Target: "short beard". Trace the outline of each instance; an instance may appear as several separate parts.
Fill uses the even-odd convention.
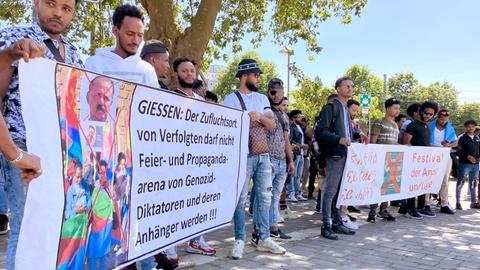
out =
[[[128,51],[123,45],[123,43],[119,38],[119,44],[120,48],[124,51],[127,56],[128,57],[136,54],[136,52],[132,52],[134,53]]]
[[[245,84],[248,89],[253,92],[258,92],[258,87],[256,87],[253,83],[249,82],[245,82],[247,83]]]
[[[189,83],[182,79],[178,76],[177,76],[179,84],[182,88],[187,88],[191,89],[193,87],[193,83]]]
[[[278,105],[282,104],[283,100],[283,98],[280,102],[276,103],[269,97],[271,96],[268,96],[268,99],[271,105],[276,106],[280,106]]]

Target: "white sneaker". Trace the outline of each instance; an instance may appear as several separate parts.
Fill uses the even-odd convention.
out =
[[[267,238],[263,240],[260,239],[256,248],[257,248],[258,251],[270,252],[276,254],[284,254],[286,253],[286,249],[282,247],[275,242],[270,238]]]
[[[307,198],[303,197],[304,196],[300,193],[296,195],[296,199],[299,201],[307,201]]]
[[[292,202],[298,202],[298,201],[294,193],[290,193],[287,198],[287,201]]]
[[[236,240],[234,244],[232,249],[231,254],[232,259],[238,260],[236,259],[241,259],[243,255],[244,245],[244,240]]]
[[[350,220],[350,218],[345,214],[344,213],[340,214],[340,215],[342,222],[342,224],[346,227],[352,230],[357,230],[359,228],[358,225],[357,225]]]

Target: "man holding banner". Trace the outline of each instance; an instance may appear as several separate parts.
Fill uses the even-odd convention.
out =
[[[403,138],[404,145],[419,146],[430,146],[430,130],[427,124],[431,121],[438,110],[438,105],[434,102],[427,101],[420,106],[419,111],[420,120],[415,120],[408,125]],[[436,215],[431,211],[430,206],[426,205],[426,194],[418,196],[417,208],[415,205],[415,198],[411,198],[407,200],[406,207],[402,207],[398,212],[405,214],[407,210],[409,216],[416,219],[422,219],[422,217],[435,217]]]
[[[395,117],[399,114],[400,110],[400,101],[394,98],[391,98],[385,101],[385,117],[377,120],[373,123],[371,133],[371,138],[370,142],[373,144],[384,144],[397,145],[398,143],[399,130],[397,125],[395,122]],[[380,206],[380,210],[378,215],[382,218],[388,221],[395,221],[395,217],[392,216],[387,210],[388,202],[382,202]],[[370,204],[370,210],[367,221],[370,222],[375,222],[376,210],[379,204]]]
[[[0,49],[5,49],[22,39],[30,39],[40,44],[45,44],[48,48],[44,57],[50,59],[55,60],[76,66],[82,66],[82,63],[74,45],[66,38],[62,34],[69,26],[75,14],[77,1],[73,0],[57,0],[53,1],[35,0],[34,4],[38,14],[38,21],[27,27],[13,27],[4,29],[0,31]],[[5,178],[0,180],[7,183],[7,191],[11,214],[11,228],[9,242],[7,250],[7,269],[15,269],[15,258],[16,250],[24,209],[26,196],[27,186],[19,177],[20,170],[16,167],[5,156],[0,155],[0,166],[4,171]],[[10,67],[2,71],[0,75],[0,97],[3,101],[4,113],[5,120],[9,129],[10,135],[17,146],[24,151],[26,151],[26,134],[21,109],[21,104],[18,83],[18,61],[15,61]]]
[[[353,139],[353,133],[348,110],[347,103],[353,93],[353,81],[348,77],[343,77],[336,80],[335,87],[339,96],[334,99],[332,103],[328,103],[321,111],[315,127],[315,136],[326,157],[326,179],[322,205],[323,225],[321,231],[321,235],[326,238],[332,240],[338,240],[337,233],[352,235],[356,232],[348,228],[343,225],[340,216],[340,211],[336,206],[339,188],[346,160],[347,149]]]

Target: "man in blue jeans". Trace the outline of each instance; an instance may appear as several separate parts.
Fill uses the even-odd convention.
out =
[[[458,145],[460,149],[457,153],[459,160],[456,191],[456,209],[462,210],[460,202],[461,191],[465,181],[468,178],[470,190],[471,201],[470,208],[480,209],[480,205],[477,201],[476,192],[476,186],[478,181],[479,175],[480,141],[479,136],[475,135],[475,131],[477,124],[474,120],[467,120],[464,124],[466,131],[458,140]]]
[[[253,188],[255,191],[255,196],[253,209],[254,227],[258,230],[259,238],[256,244],[257,250],[281,254],[285,254],[286,250],[270,239],[269,220],[269,216],[272,192],[272,168],[269,155],[268,150],[264,153],[254,155],[249,153],[247,160],[247,167],[246,180],[241,192],[234,215],[235,240],[231,255],[232,259],[240,259],[243,255],[245,236],[245,206],[248,190],[248,185],[251,178],[253,179]],[[255,125],[262,125],[265,130],[270,130],[275,128],[275,123],[268,99],[265,95],[258,93],[258,88],[261,81],[261,71],[256,61],[251,59],[244,59],[239,63],[236,76],[240,81],[240,86],[239,90],[226,96],[224,100],[224,105],[231,107],[248,111],[250,118],[250,126]]]
[[[272,182],[272,197],[270,211],[270,237],[280,239],[289,239],[292,237],[285,234],[277,227],[280,219],[279,204],[281,194],[286,180],[287,174],[293,174],[295,169],[292,155],[291,146],[289,141],[288,128],[288,120],[279,107],[283,100],[284,94],[284,89],[283,82],[279,79],[271,79],[268,85],[268,98],[270,102],[274,117],[276,128],[267,132],[270,160],[273,165]]]

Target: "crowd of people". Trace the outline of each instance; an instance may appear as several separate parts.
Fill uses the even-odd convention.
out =
[[[335,207],[346,161],[346,154],[351,143],[399,144],[415,146],[448,147],[452,152],[439,194],[423,195],[402,201],[389,202],[391,206],[399,206],[398,213],[417,219],[436,217],[431,205],[434,198],[440,207],[439,213],[452,214],[461,209],[460,197],[464,182],[468,183],[472,208],[480,208],[477,188],[480,151],[477,123],[473,120],[465,121],[465,131],[461,134],[454,129],[449,118],[450,112],[429,101],[409,105],[405,115],[400,113],[401,100],[390,98],[385,101],[385,117],[373,121],[370,135],[356,118],[360,103],[352,99],[354,84],[349,77],[339,78],[335,84],[336,93],[329,97],[316,119],[306,119],[300,110],[289,110],[289,101],[284,92],[284,85],[281,79],[273,78],[269,80],[265,95],[258,92],[262,77],[262,69],[254,59],[244,59],[238,65],[236,76],[239,81],[239,88],[223,98],[224,105],[246,111],[250,115],[249,149],[246,178],[233,218],[235,240],[231,252],[231,259],[242,259],[246,238],[247,211],[253,218],[253,231],[250,242],[258,251],[283,254],[287,251],[276,240],[292,238],[278,227],[288,211],[288,204],[316,199],[316,212],[322,213],[321,235],[327,239],[338,240],[338,234],[353,235],[358,228],[355,218],[348,213],[361,211],[353,206]],[[72,21],[78,0],[36,0],[35,5],[38,12],[38,21],[29,26],[0,29],[0,93],[2,112],[0,119],[0,192],[0,233],[5,233],[10,222],[10,235],[7,253],[7,270],[15,269],[15,254],[25,202],[28,182],[42,174],[39,158],[27,152],[25,126],[22,119],[18,75],[18,60],[42,57],[131,81],[170,91],[167,81],[170,72],[174,72],[179,87],[171,90],[182,96],[219,103],[218,95],[206,90],[205,84],[199,79],[196,61],[186,56],[175,59],[171,68],[168,47],[156,40],[149,41],[140,49],[144,32],[144,17],[142,11],[133,5],[122,5],[115,10],[112,23],[116,43],[114,48],[101,48],[83,64],[75,46],[63,34]],[[175,269],[178,265],[177,247],[173,247],[137,263],[137,269]],[[377,218],[392,222],[397,219],[388,210],[389,203],[371,204],[367,222],[375,222]],[[216,253],[202,235],[189,241],[186,247],[187,252],[210,256]],[[76,196],[78,190],[91,190],[83,183],[80,173],[69,182],[68,196]],[[448,198],[448,183],[452,172],[457,178],[455,207],[450,206]],[[89,269],[105,269],[105,261],[88,261]],[[89,192],[84,192],[82,211],[89,211]],[[79,211],[73,204],[65,209],[67,217]],[[253,184],[249,193],[250,180]],[[287,222],[283,227],[289,229]],[[10,219],[6,216],[9,209]]]

